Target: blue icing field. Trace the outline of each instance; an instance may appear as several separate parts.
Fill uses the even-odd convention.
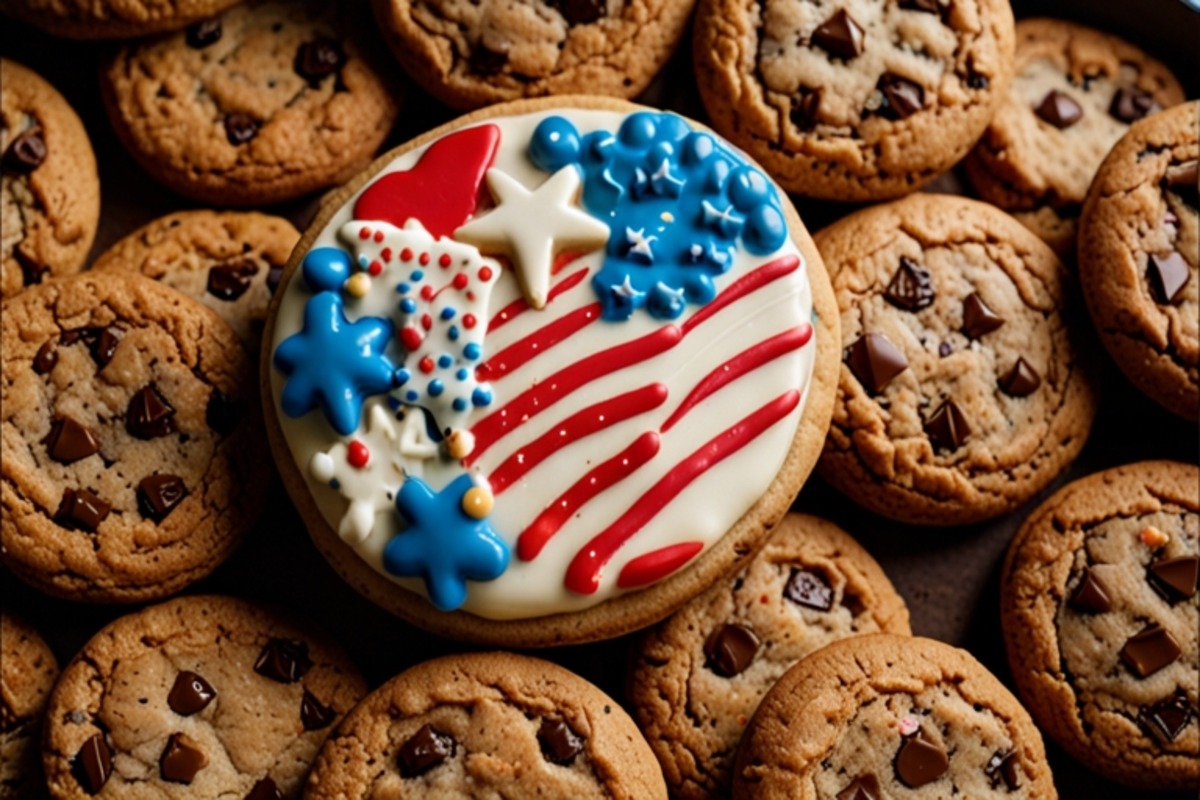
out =
[[[531,160],[550,174],[575,163],[584,175],[583,203],[588,212],[608,224],[610,231],[604,264],[592,281],[608,320],[628,319],[638,307],[659,319],[678,318],[688,303],[705,304],[716,295],[712,277],[728,271],[739,244],[755,255],[768,255],[785,243],[789,234],[778,195],[765,176],[713,136],[693,130],[683,118],[668,114],[639,112],[626,117],[615,137],[605,130],[581,136],[573,123],[559,115],[540,122],[528,147]]]

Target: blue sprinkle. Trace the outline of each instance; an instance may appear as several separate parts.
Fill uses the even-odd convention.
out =
[[[427,389],[428,394],[432,397],[439,397],[444,391],[444,383],[439,379],[434,379],[429,382]]]
[[[360,254],[357,259],[358,263],[361,268],[366,269],[369,264],[369,260],[365,254]]]
[[[417,282],[423,279],[423,272],[420,270],[414,270],[410,275],[410,281]]]
[[[471,401],[477,407],[483,407],[492,404],[493,396],[491,390],[483,386],[479,386],[473,391]]]
[[[405,298],[400,304],[400,308],[404,313],[413,314],[417,310],[417,306],[414,300],[410,298]]]
[[[440,316],[442,320],[450,320],[455,316],[456,312],[455,308],[450,307],[446,307],[441,311]]]
[[[396,292],[402,294],[406,294],[410,291],[411,287],[408,283],[399,283],[396,287]]]
[[[400,368],[395,373],[397,382],[397,386],[403,386],[411,377],[410,371],[406,368]]]
[[[450,341],[457,341],[460,336],[460,332],[457,326],[450,326],[447,332],[447,335]]]
[[[467,344],[464,348],[463,353],[465,358],[472,361],[479,359],[481,355],[481,347],[476,343],[472,342]]]
[[[452,408],[459,413],[466,411],[469,405],[467,399],[462,397],[456,397],[452,403]]]
[[[410,403],[415,403],[419,399],[419,395],[417,391],[411,389],[406,391],[405,396],[406,400]]]
[[[469,376],[469,371],[464,367],[456,370],[455,377],[460,381],[465,381]]]
[[[451,366],[453,362],[452,356],[448,354],[443,354],[438,357],[437,362],[438,367],[445,369]]]

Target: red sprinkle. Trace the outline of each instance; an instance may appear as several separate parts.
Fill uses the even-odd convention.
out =
[[[365,240],[369,238],[371,233],[369,228],[365,226],[360,229],[359,234],[359,239]]]
[[[477,318],[472,314],[467,314],[463,316],[462,321],[465,328],[470,329],[474,328],[477,323]]]
[[[401,251],[400,255],[400,259],[405,262],[411,261],[413,257],[413,253],[411,249],[406,247]]]
[[[400,338],[405,348],[410,351],[415,351],[420,345],[424,338],[420,331],[413,326],[409,325],[401,329],[400,334]]]
[[[454,288],[461,290],[467,287],[469,280],[468,276],[464,273],[459,273],[454,278],[452,282]]]
[[[439,259],[439,265],[443,268],[448,268],[452,262],[451,256],[447,253],[443,253]]]
[[[376,231],[373,238],[376,243],[381,243],[384,237],[383,231]]]
[[[420,294],[421,298],[427,301],[432,301],[434,295],[434,291],[431,285],[426,284],[421,288]]]
[[[431,258],[429,253],[422,253],[419,258],[419,262],[423,267],[429,264]]]
[[[382,264],[377,260],[371,262],[368,268],[368,273],[372,276],[377,276],[381,274],[383,270]]]
[[[381,252],[381,257],[384,262],[390,262],[393,256],[391,249],[389,247],[385,247]]]
[[[492,277],[493,273],[490,267],[484,266],[478,270],[478,277],[480,281],[485,282],[489,281]]]
[[[429,355],[420,360],[418,367],[424,373],[429,374],[433,372],[435,367],[434,361]]]
[[[421,323],[422,327],[426,330],[431,330],[432,326],[432,319],[430,315],[426,313],[422,315],[421,319]]]
[[[348,444],[347,459],[351,466],[360,469],[366,466],[369,461],[370,455],[369,450],[365,444],[357,439]]]

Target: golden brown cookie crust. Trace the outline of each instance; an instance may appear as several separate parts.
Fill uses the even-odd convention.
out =
[[[239,0],[2,0],[0,8],[5,13],[33,24],[57,36],[79,39],[125,39],[178,29],[217,14]]]
[[[0,611],[0,791],[11,800],[30,800],[39,796],[43,779],[40,762],[40,738],[43,714],[48,696],[58,675],[58,666],[52,651],[35,629],[7,611]]]

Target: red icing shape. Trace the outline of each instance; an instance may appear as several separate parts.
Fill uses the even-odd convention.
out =
[[[698,553],[704,546],[699,542],[686,542],[680,544],[669,546],[644,554],[633,559],[624,566],[619,574],[617,584],[619,588],[626,589],[644,586],[658,581],[680,568]]]
[[[482,125],[457,132],[440,139],[428,148],[414,167],[406,171],[386,174],[373,183],[356,201],[354,211],[355,219],[385,221],[401,228],[409,218],[417,218],[434,238],[449,236],[472,216],[487,193],[483,183],[486,172],[492,163],[500,140],[500,129],[494,125]]]

